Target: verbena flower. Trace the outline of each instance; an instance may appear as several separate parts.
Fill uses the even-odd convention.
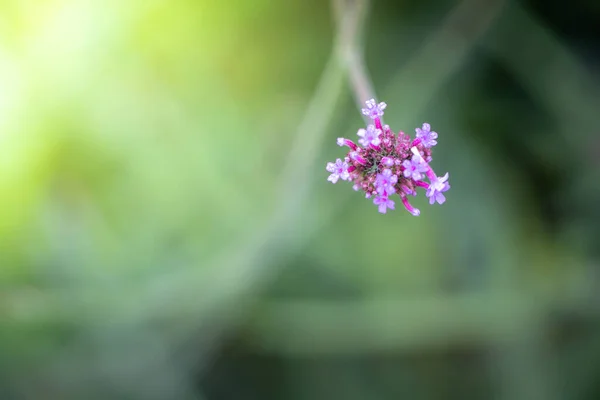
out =
[[[390,167],[394,165],[395,163],[394,159],[393,159],[390,157],[383,157],[380,162],[380,165],[387,166],[385,167]]]
[[[348,180],[350,177],[349,170],[348,172],[349,167],[348,163],[338,158],[335,163],[327,163],[326,170],[332,174],[328,177],[328,181],[329,181],[335,184],[340,178],[343,180]]]
[[[421,128],[415,128],[416,137],[424,147],[431,148],[437,144],[436,138],[437,140],[438,135],[436,132],[432,131],[430,126],[428,123],[424,123]]]
[[[362,114],[374,120],[378,119],[384,115],[384,111],[387,106],[387,104],[383,102],[376,104],[375,99],[371,99],[366,101],[366,108],[362,108]]]
[[[426,192],[426,195],[429,199],[430,204],[434,204],[436,201],[440,204],[443,204],[446,200],[444,195],[442,193],[450,189],[449,183],[447,182],[449,175],[447,172],[443,177],[435,177],[431,182]]]
[[[340,179],[352,181],[354,191],[364,191],[366,198],[372,198],[380,213],[384,213],[395,208],[395,202],[390,198],[393,194],[399,196],[406,210],[415,216],[420,215],[420,211],[409,203],[408,196],[416,196],[418,188],[424,188],[430,203],[444,203],[446,199],[443,193],[450,189],[447,172],[443,177],[438,177],[430,166],[431,158],[431,147],[436,146],[438,134],[432,131],[429,123],[424,123],[421,128],[415,128],[416,136],[414,140],[402,131],[395,135],[388,125],[382,125],[381,118],[387,105],[382,102],[377,104],[374,99],[366,101],[366,108],[362,108],[362,113],[372,119],[374,124],[358,131],[358,145],[346,138],[337,138],[337,145],[349,147],[348,152],[344,159],[337,159],[335,163],[328,163],[326,169],[330,174],[327,179],[334,184]]]
[[[375,185],[377,193],[386,196],[395,193],[395,186],[399,177],[395,176],[390,169],[384,169],[382,173],[378,174],[377,173]]]
[[[381,143],[380,136],[382,131],[378,129],[373,125],[368,125],[366,130],[364,129],[359,129],[357,133],[358,136],[362,138],[357,141],[363,146],[367,147],[370,145],[377,146]]]
[[[395,208],[395,202],[391,200],[386,196],[385,195],[381,195],[376,197],[373,201],[374,205],[378,205],[379,211],[379,212],[384,214],[386,213],[388,208],[392,210],[396,209]]]
[[[414,154],[411,160],[404,160],[402,164],[405,169],[403,173],[406,178],[411,178],[415,181],[420,181],[422,178],[422,173],[426,173],[428,170],[428,165],[419,154]]]

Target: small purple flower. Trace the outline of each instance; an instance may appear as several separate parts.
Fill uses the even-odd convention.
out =
[[[428,166],[421,156],[417,154],[413,154],[412,160],[404,160],[402,165],[403,165],[405,169],[403,173],[406,178],[414,179],[412,180],[417,181],[422,180],[422,173],[428,172]]]
[[[338,158],[335,163],[327,163],[326,170],[331,173],[327,180],[335,184],[340,178],[343,180],[349,180],[350,176],[348,171],[348,167],[349,167],[348,163]]]
[[[394,161],[392,158],[388,157],[383,157],[380,162],[381,165],[385,166],[390,167],[394,165]]]
[[[391,200],[386,196],[377,196],[373,201],[374,205],[378,205],[379,211],[380,213],[384,214],[386,213],[388,208],[392,210],[396,209],[395,208],[395,202]]]
[[[369,117],[374,120],[380,118],[385,114],[383,110],[387,107],[387,103],[381,102],[377,105],[374,99],[366,100],[366,108],[362,108],[362,114]]]
[[[436,201],[440,204],[443,204],[446,200],[444,195],[442,193],[450,189],[449,183],[447,182],[449,175],[447,172],[443,177],[437,177],[431,181],[430,185],[426,192],[426,195],[429,199],[429,203],[433,205]]]
[[[358,136],[362,138],[357,141],[363,146],[368,147],[369,145],[378,146],[381,142],[379,137],[383,131],[376,129],[374,125],[368,125],[366,130],[364,129],[359,129],[357,133]]]
[[[398,177],[392,173],[391,169],[384,169],[381,174],[377,174],[375,185],[376,189],[379,194],[383,195],[388,194],[386,195],[392,194],[396,191],[394,187],[398,181]]]
[[[428,123],[424,123],[421,128],[415,128],[416,134],[416,138],[420,140],[424,147],[431,148],[437,144],[436,138],[437,140],[438,135],[436,132],[432,131],[430,126]]]

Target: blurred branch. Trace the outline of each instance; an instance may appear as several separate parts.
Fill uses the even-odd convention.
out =
[[[593,74],[579,57],[546,26],[543,21],[530,12],[518,2],[512,2],[490,40],[486,40],[486,49],[499,59],[526,91],[552,116],[553,130],[560,134],[570,149],[560,146],[556,146],[553,154],[557,162],[568,156],[568,151],[582,173],[574,175],[570,182],[570,188],[564,196],[562,206],[566,213],[563,217],[563,226],[573,225],[585,226],[570,218],[577,214],[584,215],[590,210],[595,209],[598,195],[590,183],[598,180],[597,155],[594,150],[600,130],[600,121],[597,115],[600,108],[600,87],[597,74]],[[597,267],[590,264],[585,271],[589,278],[588,282],[596,293],[600,292],[600,286],[597,277]],[[582,241],[591,240],[594,247],[594,233],[582,234]],[[537,147],[546,148],[543,144]],[[583,221],[589,220],[584,216]],[[593,223],[588,226],[598,225]]]
[[[596,137],[600,127],[596,113],[600,107],[600,96],[598,82],[582,63],[541,21],[526,10],[517,2],[512,3],[491,40],[486,41],[486,47],[506,65],[525,88],[559,120],[559,127],[563,133],[564,137],[580,149],[586,146],[586,140]]]
[[[434,31],[416,55],[412,57],[398,73],[389,85],[386,92],[393,93],[411,93],[411,96],[403,96],[395,107],[401,115],[399,120],[405,120],[409,119],[426,105],[436,92],[462,65],[480,37],[488,30],[505,5],[506,0],[465,0],[455,7],[439,28]]]

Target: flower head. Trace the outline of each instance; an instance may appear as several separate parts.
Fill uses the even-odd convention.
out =
[[[349,166],[347,162],[342,160],[338,158],[335,163],[327,163],[326,170],[331,173],[327,180],[335,184],[340,178],[343,180],[348,180],[350,177],[348,170]]]
[[[380,136],[383,132],[379,129],[378,129],[373,125],[368,125],[366,130],[364,129],[359,129],[357,133],[358,136],[362,138],[357,141],[363,146],[367,147],[370,145],[377,146],[381,143]]]
[[[438,178],[429,164],[432,158],[431,147],[437,144],[437,133],[431,131],[429,124],[423,124],[422,128],[416,130],[416,137],[413,141],[408,135],[401,131],[396,135],[388,125],[383,125],[380,118],[386,106],[385,102],[377,104],[372,99],[366,102],[366,107],[361,112],[373,119],[374,124],[358,131],[359,140],[356,144],[348,139],[338,137],[337,144],[348,148],[345,158],[337,159],[335,163],[328,163],[326,168],[330,173],[328,180],[335,184],[339,179],[351,181],[353,190],[364,192],[366,198],[371,199],[381,213],[385,214],[389,210],[394,210],[395,204],[391,197],[395,195],[399,196],[406,210],[414,216],[420,215],[420,211],[409,203],[408,196],[416,196],[419,188],[424,189],[431,205],[436,202],[441,204],[445,202],[444,193],[451,187],[448,183],[448,174]]]
[[[386,102],[381,102],[377,105],[374,99],[366,100],[366,108],[362,108],[362,114],[374,120],[379,118],[384,115],[384,110],[387,106]]]
[[[415,128],[416,134],[416,138],[419,139],[422,145],[427,148],[431,148],[437,144],[436,138],[437,140],[438,135],[436,132],[432,131],[430,126],[428,123],[424,123],[421,128]]]
[[[429,199],[429,203],[433,205],[436,201],[440,204],[443,204],[446,199],[442,193],[450,189],[450,185],[447,181],[449,177],[448,172],[442,177],[435,177],[430,184],[426,192],[426,195]]]

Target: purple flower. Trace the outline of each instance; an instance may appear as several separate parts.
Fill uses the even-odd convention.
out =
[[[428,172],[428,166],[421,156],[417,154],[413,154],[412,160],[404,160],[402,165],[403,165],[405,169],[403,173],[406,178],[410,178],[414,180],[414,181],[418,181],[422,179],[422,173]]]
[[[387,195],[395,193],[394,185],[398,182],[398,177],[392,173],[391,169],[384,169],[381,174],[377,174],[375,185],[377,192],[382,195]]]
[[[376,129],[374,125],[368,125],[367,129],[359,129],[357,133],[358,136],[362,138],[357,141],[363,146],[367,148],[370,144],[377,147],[381,142],[379,137],[383,131]]]
[[[447,172],[443,177],[435,177],[431,182],[426,192],[426,195],[429,199],[429,203],[433,205],[436,201],[440,204],[443,204],[446,200],[444,195],[442,193],[450,189],[449,183],[447,182],[449,175]]]
[[[392,158],[388,157],[383,157],[380,162],[381,165],[385,166],[390,167],[394,165],[394,161]]]
[[[421,128],[415,128],[416,134],[416,138],[420,140],[424,147],[431,148],[437,144],[436,138],[437,140],[438,135],[436,132],[432,131],[430,126],[428,123],[424,123]]]
[[[374,205],[378,205],[379,211],[380,213],[384,214],[386,213],[388,208],[392,210],[396,209],[395,208],[395,203],[386,196],[377,196],[373,201]]]
[[[377,105],[374,99],[366,100],[366,108],[362,108],[362,114],[369,117],[374,120],[379,118],[385,114],[383,110],[387,107],[386,103],[381,102]]]
[[[327,180],[335,184],[340,178],[343,180],[349,180],[350,176],[348,171],[348,167],[349,167],[348,163],[338,158],[335,163],[327,163],[326,170],[331,173]]]

